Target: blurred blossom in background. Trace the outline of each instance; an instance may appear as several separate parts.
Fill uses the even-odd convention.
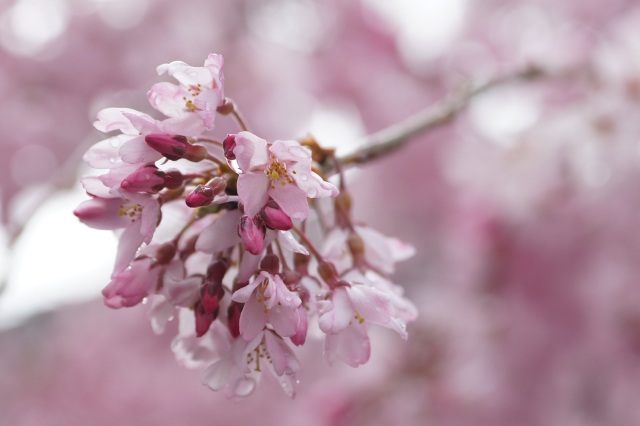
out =
[[[450,0],[180,0],[5,0],[0,3],[0,147],[0,278],[0,425],[228,424],[329,425],[640,425],[640,293],[638,289],[640,246],[640,3],[629,0]],[[79,183],[81,154],[101,137],[91,126],[97,111],[108,106],[129,106],[149,113],[145,93],[158,79],[155,66],[175,60],[196,64],[213,51],[225,56],[226,93],[237,102],[255,132],[268,139],[291,139],[313,134],[320,143],[348,153],[364,136],[399,121],[471,83],[481,83],[533,65],[566,77],[502,86],[476,99],[453,123],[421,135],[401,151],[348,173],[357,218],[417,246],[417,256],[401,265],[395,277],[422,312],[406,343],[381,330],[373,339],[373,360],[357,369],[325,366],[319,343],[299,354],[303,361],[298,395],[293,402],[267,382],[248,400],[236,405],[199,384],[198,372],[182,368],[172,359],[169,337],[152,334],[143,306],[117,312],[105,308],[99,298],[112,266],[116,240],[110,234],[83,227],[70,212],[86,197]],[[220,133],[234,129],[230,119],[217,124]]]

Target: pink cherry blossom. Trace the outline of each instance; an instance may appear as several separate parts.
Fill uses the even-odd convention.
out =
[[[240,319],[240,333],[245,340],[250,340],[264,329],[267,323],[272,325],[277,334],[283,337],[288,337],[296,335],[300,321],[297,309],[302,302],[299,296],[288,289],[279,275],[273,275],[263,270],[250,284],[238,290],[233,294],[232,299],[237,302],[245,303]]]
[[[199,135],[204,129],[200,121],[191,117],[171,118],[159,121],[144,113],[128,108],[105,108],[98,113],[94,126],[98,131],[107,132],[118,130],[122,133],[98,142],[89,149],[83,158],[91,167],[102,169],[108,169],[120,167],[124,163],[141,165],[154,162],[162,158],[161,154],[146,144],[144,139],[145,135],[154,134],[187,134],[195,136]]]
[[[207,368],[203,373],[203,384],[216,391],[221,390],[230,398],[241,399],[250,395],[255,389],[261,378],[261,374],[265,369],[271,372],[278,380],[286,394],[292,397],[295,396],[296,374],[300,366],[299,361],[289,346],[278,336],[270,331],[266,330],[260,332],[248,342],[241,337],[233,340],[229,350],[226,354]]]
[[[159,75],[166,73],[178,80],[179,86],[168,82],[156,83],[148,93],[148,98],[151,105],[156,109],[169,117],[197,116],[208,130],[213,128],[217,107],[224,102],[224,78],[222,70],[224,60],[219,54],[210,54],[202,67],[192,67],[181,61],[176,61],[158,66],[157,71]]]
[[[325,342],[325,358],[330,364],[337,356],[353,367],[368,361],[368,344],[367,325],[372,324],[380,325],[395,330],[403,339],[407,339],[406,322],[415,320],[418,312],[411,302],[396,293],[390,283],[384,282],[385,288],[378,281],[374,287],[369,279],[358,272],[352,271],[343,278],[352,280],[332,290],[329,300],[318,300],[318,323],[321,330],[327,334]],[[337,337],[346,332],[348,337]]]
[[[114,276],[124,270],[135,256],[138,249],[142,243],[150,243],[156,228],[160,213],[160,206],[158,200],[153,196],[146,194],[138,194],[122,192],[119,196],[111,195],[106,188],[95,184],[98,179],[92,178],[84,178],[85,189],[95,197],[82,203],[74,210],[74,214],[85,224],[95,229],[122,230],[119,236],[119,242],[113,274]]]
[[[293,219],[304,220],[309,214],[308,198],[335,197],[338,193],[338,189],[330,183],[325,181],[311,170],[312,160],[310,150],[295,141],[277,141],[270,143],[248,132],[240,132],[235,137],[235,145],[233,152],[241,172],[238,178],[238,194],[248,216],[253,217],[266,205],[271,197],[287,215]]]
[[[144,259],[133,261],[131,267],[117,274],[108,285],[104,288],[102,292],[105,304],[112,308],[130,307],[138,304],[156,288],[159,282],[160,276],[160,268],[155,265],[153,259],[145,258]]]

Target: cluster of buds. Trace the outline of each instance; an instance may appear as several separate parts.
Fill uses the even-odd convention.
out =
[[[203,383],[236,399],[251,394],[265,370],[275,376],[287,394],[293,396],[300,366],[292,347],[304,345],[310,326],[320,329],[315,335],[324,335],[324,357],[329,364],[338,359],[355,367],[367,362],[370,354],[369,325],[374,324],[393,329],[406,339],[406,323],[416,319],[416,308],[389,279],[396,263],[413,255],[413,247],[352,221],[349,196],[339,175],[341,191],[324,176],[323,170],[340,170],[334,155],[311,141],[267,141],[249,132],[234,103],[224,96],[223,58],[211,53],[202,68],[178,62],[158,66],[158,74],[169,73],[179,84],[165,82],[154,85],[148,93],[150,105],[165,116],[161,119],[127,108],[109,108],[99,112],[94,126],[102,132],[119,132],[91,147],[83,158],[92,167],[104,170],[104,174],[86,177],[81,181],[90,198],[73,212],[82,222],[93,228],[115,230],[120,239],[110,283],[103,290],[105,304],[114,309],[149,303],[152,328],[161,333],[174,316],[181,322],[172,347],[178,359],[189,365],[204,367]],[[218,114],[234,116],[241,131],[217,140],[213,127]]]

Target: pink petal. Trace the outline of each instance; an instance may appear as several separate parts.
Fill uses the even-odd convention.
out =
[[[321,330],[328,334],[336,334],[341,332],[347,328],[354,318],[354,312],[345,289],[341,287],[334,290],[331,301],[320,304],[318,311],[318,323]]]
[[[308,256],[309,254],[308,250],[301,244],[296,240],[291,231],[278,231],[277,236],[278,236],[278,240],[283,247],[293,252],[303,254]]]
[[[84,161],[94,168],[103,169],[109,169],[122,163],[121,162],[119,151],[120,147],[126,142],[135,137],[130,135],[121,134],[98,142],[91,147],[90,147],[83,157]]]
[[[164,120],[158,123],[160,133],[183,135],[186,135],[194,137],[200,135],[204,130],[202,120],[193,114],[188,114],[180,117],[170,118]]]
[[[290,169],[292,173],[290,174],[293,178],[297,186],[310,198],[315,198],[334,197],[338,195],[339,191],[334,185],[324,180],[318,175],[310,169],[310,166],[298,163],[293,165]]]
[[[127,268],[136,255],[138,249],[143,242],[143,238],[140,232],[140,227],[135,225],[125,228],[120,237],[113,273],[112,272],[112,277],[116,275]]]
[[[184,96],[188,96],[189,94],[183,87],[167,82],[161,82],[153,85],[147,94],[148,100],[152,107],[169,117],[179,117],[189,113],[190,112],[186,107]]]
[[[238,177],[237,186],[238,195],[244,206],[245,212],[250,218],[254,218],[267,202],[269,198],[268,192],[269,180],[267,176],[261,172],[257,172],[255,173],[243,173]],[[236,152],[238,148],[236,145]]]
[[[370,357],[370,342],[367,331],[366,325],[355,322],[342,332],[338,334],[328,334],[325,339],[324,350],[324,359],[331,366],[337,357],[347,364],[354,368],[367,362]]]
[[[264,328],[266,324],[266,316],[263,304],[257,301],[256,297],[251,297],[244,306],[240,318],[240,332],[244,340],[249,341],[258,335]]]
[[[94,127],[98,130],[105,133],[118,130],[127,135],[134,135],[138,134],[138,130],[132,124],[129,118],[131,116],[145,116],[150,118],[149,116],[141,112],[127,108],[107,108],[98,112],[97,117],[97,121],[94,122]]]
[[[353,285],[345,289],[349,297],[354,310],[364,319],[367,321],[381,325],[388,325],[391,318],[390,303],[390,297],[382,291],[363,285]]]
[[[253,294],[256,287],[262,283],[265,278],[260,275],[249,284],[235,291],[232,296],[232,300],[238,302],[242,303],[246,303],[250,298],[255,297]]]
[[[299,369],[300,365],[298,360],[291,348],[279,337],[270,332],[264,332],[265,344],[270,356],[275,373],[279,376],[285,374],[290,375],[296,373]]]
[[[299,320],[297,310],[294,308],[278,305],[274,305],[269,311],[267,315],[268,320],[271,324],[277,334],[283,337],[295,336]]]
[[[255,135],[247,131],[243,131],[236,134],[235,140],[236,144],[234,151],[238,165],[242,171],[246,173],[258,168],[264,168],[268,161],[267,142]]]
[[[124,162],[132,164],[140,164],[153,163],[162,158],[162,155],[146,144],[142,135],[129,140],[122,145],[119,152]]]
[[[282,185],[279,182],[275,182],[275,189],[269,188],[268,193],[278,204],[282,210],[293,219],[302,220],[306,219],[309,213],[309,208],[307,196],[302,190],[295,185],[290,184]]]
[[[126,217],[117,215],[122,202],[121,198],[112,198],[108,199],[102,198],[94,198],[83,202],[74,210],[74,214],[79,218],[81,222],[94,229],[112,230],[125,227],[129,223]]]
[[[309,166],[309,169],[312,159],[310,149],[300,145],[300,143],[296,141],[285,141],[277,140],[270,146],[269,151],[275,155],[280,161],[284,161],[299,162]]]
[[[88,194],[96,197],[105,199],[118,198],[122,196],[113,194],[105,185],[98,176],[88,176],[81,179],[83,187]]]
[[[196,250],[206,253],[214,254],[225,250],[240,242],[240,239],[237,233],[237,225],[240,215],[238,210],[229,211],[227,210],[221,212],[213,223],[202,231],[196,243]]]

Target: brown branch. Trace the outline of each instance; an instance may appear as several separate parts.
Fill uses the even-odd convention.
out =
[[[467,88],[447,99],[414,115],[399,123],[393,125],[369,136],[365,140],[362,147],[351,153],[337,158],[345,165],[363,164],[390,153],[402,147],[413,137],[427,130],[440,126],[449,122],[477,96],[494,88],[518,81],[530,81],[561,75],[551,75],[534,66],[530,66],[514,74],[492,80],[476,87]]]

